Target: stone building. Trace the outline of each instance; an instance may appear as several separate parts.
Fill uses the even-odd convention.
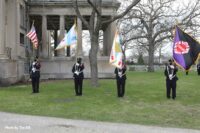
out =
[[[73,24],[76,17],[76,14],[73,8],[71,0],[0,0],[0,85],[7,85],[26,80],[28,77],[28,70],[30,61],[36,53],[38,54],[42,65],[41,70],[41,79],[59,79],[72,78],[71,68],[76,59],[76,56],[82,56],[86,67],[85,74],[88,79],[90,76],[90,72],[89,59],[87,56],[83,56],[82,48],[82,31],[87,30],[86,28],[79,19],[77,19],[78,35],[78,42],[75,55],[72,55],[71,49],[69,48],[57,51],[54,50],[54,49],[62,38],[63,38],[66,31],[68,31]],[[116,27],[115,22],[114,22],[109,25],[105,25],[102,27],[103,35],[103,50],[102,54],[98,58],[99,78],[107,77],[111,76],[113,72],[113,68],[108,63],[110,51]],[[108,19],[115,14],[119,6],[119,2],[116,0],[102,0],[103,8],[102,12],[104,19]],[[39,42],[39,48],[37,51],[33,50],[32,45],[30,41],[26,36],[30,28],[33,21],[36,29]],[[86,19],[90,17],[91,7],[88,5],[87,0],[78,0],[79,9]]]

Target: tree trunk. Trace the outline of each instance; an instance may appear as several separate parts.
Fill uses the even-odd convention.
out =
[[[149,56],[148,61],[148,72],[154,72],[154,46],[152,42],[150,45],[149,43],[149,48],[148,52]]]
[[[98,65],[97,61],[98,45],[98,41],[99,33],[96,33],[90,32],[91,48],[89,54],[90,63],[91,75],[91,85],[94,87],[98,87],[99,83],[98,85]]]

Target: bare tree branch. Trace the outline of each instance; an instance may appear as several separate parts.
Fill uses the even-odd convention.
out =
[[[97,15],[96,20],[96,24],[95,31],[96,33],[99,32],[100,28],[101,30],[102,24],[102,0],[98,0],[97,3],[97,9],[99,12]]]
[[[173,38],[173,36],[171,35],[166,36],[162,37],[155,41],[155,44],[158,44],[166,39]]]
[[[121,18],[126,15],[129,11],[131,9],[141,1],[139,0],[134,0],[134,2],[132,2],[132,4],[127,7],[125,11],[120,14],[116,16],[115,16],[109,20],[102,21],[102,24],[105,24],[110,23],[120,18]]]
[[[174,29],[174,26],[172,26],[172,27],[161,30],[154,34],[153,39],[154,40],[161,34],[167,32],[172,31],[170,30]]]
[[[199,3],[199,2],[198,0],[196,4],[195,2],[195,5],[192,10],[187,16],[182,19],[182,22],[187,21],[185,20],[189,18],[189,20],[191,20],[191,16],[193,16],[195,11],[197,10]]]
[[[124,17],[126,19],[124,20],[119,20],[125,23],[121,23],[121,28],[123,32],[125,37],[123,37],[124,41],[122,41],[128,45],[130,44],[128,43],[136,42],[140,44],[142,49],[145,45],[145,47],[148,52],[149,56],[149,71],[153,70],[154,54],[155,50],[163,43],[167,43],[164,41],[168,41],[173,38],[172,37],[172,33],[171,32],[174,27],[176,23],[176,19],[180,20],[179,25],[183,27],[183,30],[185,27],[185,30],[189,31],[193,34],[198,35],[200,36],[200,32],[196,29],[200,28],[200,25],[198,21],[200,18],[200,2],[199,0],[195,0],[196,2],[195,4],[191,4],[191,1],[188,5],[182,6],[173,7],[172,5],[176,1],[172,0],[149,0],[145,1],[141,1],[143,2],[138,4]],[[134,47],[132,48],[135,48],[135,44],[134,46],[131,44],[129,48]],[[141,38],[141,36],[143,37],[145,38]],[[140,45],[137,46],[140,47]]]
[[[133,40],[138,39],[144,39],[148,37],[146,36],[136,36],[132,37],[123,41],[123,43],[127,43]]]
[[[98,15],[102,15],[101,14],[96,7],[91,1],[92,0],[87,0],[88,2]]]
[[[77,14],[77,17],[81,19],[81,20],[88,29],[92,29],[91,28],[89,24],[86,20],[81,14],[78,7],[78,3],[77,0],[72,0],[73,5],[75,10]]]

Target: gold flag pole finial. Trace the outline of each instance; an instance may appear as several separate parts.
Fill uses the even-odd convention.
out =
[[[179,25],[179,22],[176,18],[176,25]]]
[[[35,20],[32,21],[32,27],[34,24]]]

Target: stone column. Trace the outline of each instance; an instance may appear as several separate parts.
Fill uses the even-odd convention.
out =
[[[77,20],[77,51],[76,56],[83,56],[82,43],[82,22],[78,17]]]
[[[5,0],[1,0],[0,3],[0,59],[6,59],[7,57],[5,51],[5,14],[6,16],[5,7]]]
[[[106,56],[110,56],[110,54],[112,46],[115,33],[116,29],[116,23],[114,22],[110,24],[109,24],[104,31],[103,36],[103,55]]]
[[[60,43],[60,41],[64,38],[65,32],[65,16],[64,15],[60,15],[60,30],[59,28],[60,32],[59,38],[58,42]],[[64,48],[59,50],[57,52],[58,57],[59,56],[65,56],[65,49]]]
[[[49,56],[49,46],[47,42],[47,34],[48,36],[47,29],[47,17],[48,16],[44,15],[42,17],[42,57],[44,58],[48,58]]]
[[[20,17],[20,1],[18,0],[16,0],[16,7],[17,5],[16,9],[17,7],[16,11],[17,15],[16,16],[16,35],[17,33],[16,38],[16,43],[17,47],[16,45],[17,49],[17,56],[22,56],[23,57],[24,56],[25,58],[25,53],[22,52],[21,50],[22,50],[20,46],[20,36],[19,38],[20,30],[20,20],[21,22]]]

